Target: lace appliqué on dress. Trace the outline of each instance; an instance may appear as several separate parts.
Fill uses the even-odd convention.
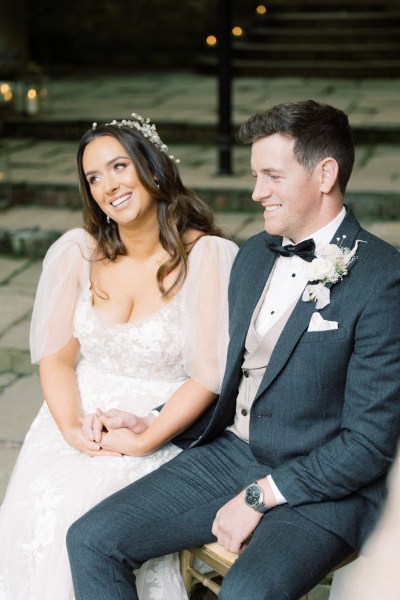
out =
[[[53,420],[46,405],[42,406],[27,435],[11,480],[5,502],[0,511],[0,531],[2,548],[8,548],[0,557],[0,600],[73,600],[74,597],[65,542],[66,531],[71,523],[104,498],[155,469],[179,453],[180,449],[172,444],[167,444],[151,455],[144,457],[111,457],[91,458],[75,450],[65,442]],[[84,412],[92,412],[98,407],[107,410],[114,407],[144,415],[150,410],[163,404],[187,377],[183,367],[182,348],[183,315],[179,295],[164,306],[161,310],[140,322],[123,325],[108,323],[98,317],[91,305],[90,294],[84,293],[78,302],[74,320],[75,334],[81,345],[81,357],[77,367],[77,377]],[[149,600],[188,600],[180,575],[177,555],[150,560],[138,573],[139,598]]]

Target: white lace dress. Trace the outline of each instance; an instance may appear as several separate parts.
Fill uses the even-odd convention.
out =
[[[58,240],[48,252],[38,290],[32,323],[32,355],[35,360],[62,345],[71,328],[80,343],[81,356],[76,369],[83,411],[92,413],[98,407],[107,410],[114,407],[144,415],[167,400],[189,376],[196,378],[216,392],[223,372],[227,340],[227,285],[230,268],[237,249],[232,242],[209,236],[202,238],[192,250],[189,261],[189,274],[181,291],[159,311],[138,322],[126,324],[112,324],[101,319],[92,307],[89,277],[87,235],[81,230],[73,230]],[[107,457],[91,458],[70,447],[62,437],[45,404],[43,404],[27,435],[10,481],[5,500],[0,510],[0,600],[70,600],[74,597],[65,542],[66,532],[70,524],[100,500],[151,471],[181,451],[171,442],[147,457]],[[182,600],[187,598],[180,576],[177,554],[147,562],[138,573],[138,592],[141,600]]]

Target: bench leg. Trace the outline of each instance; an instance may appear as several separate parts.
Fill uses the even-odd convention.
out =
[[[193,578],[189,570],[192,566],[193,560],[193,555],[189,551],[185,550],[179,554],[180,562],[180,568],[181,574],[186,592],[189,594],[191,590],[193,583]]]

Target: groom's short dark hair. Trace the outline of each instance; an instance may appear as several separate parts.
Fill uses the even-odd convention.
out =
[[[353,168],[355,151],[352,131],[346,114],[341,110],[332,106],[311,100],[297,102],[276,105],[265,111],[251,116],[240,128],[238,134],[238,140],[243,143],[252,143],[259,139],[277,133],[295,139],[294,154],[297,161],[306,169],[311,172],[319,161],[329,156],[337,161],[339,168],[338,182],[341,192],[344,193]]]

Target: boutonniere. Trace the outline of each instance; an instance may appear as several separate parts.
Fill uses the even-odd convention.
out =
[[[328,284],[334,284],[342,280],[348,273],[348,269],[351,263],[357,259],[356,252],[360,242],[367,243],[362,240],[357,240],[352,250],[343,245],[346,236],[344,234],[341,238],[337,238],[337,244],[329,244],[316,253],[316,258],[309,263],[307,277],[311,283],[306,286],[302,296],[303,301],[315,301],[317,310],[324,308],[330,301],[330,289],[324,286]]]

